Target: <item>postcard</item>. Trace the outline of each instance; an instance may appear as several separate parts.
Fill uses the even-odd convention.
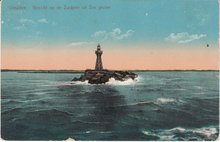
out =
[[[22,140],[37,141],[63,140],[78,141],[215,141],[219,140],[219,0],[99,0],[2,0],[1,5],[1,136],[2,140],[18,141]]]

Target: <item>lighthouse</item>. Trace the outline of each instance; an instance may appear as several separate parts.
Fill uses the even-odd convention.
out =
[[[101,49],[100,43],[99,45],[98,43],[97,50],[95,51],[96,57],[97,55],[96,61],[95,70],[103,70],[103,68],[101,56],[103,52]]]
[[[102,61],[101,57],[103,52],[101,49],[101,47],[99,43],[97,46],[97,50],[95,50],[95,53],[97,57],[96,60],[95,69],[86,69],[83,75],[82,74],[79,78],[75,77],[71,80],[74,81],[81,81],[83,82],[87,80],[89,84],[103,84],[109,81],[111,79],[109,78],[114,78],[116,80],[120,81],[124,81],[130,78],[134,80],[137,76],[138,75],[132,72],[126,71],[117,71],[105,69],[103,69]]]

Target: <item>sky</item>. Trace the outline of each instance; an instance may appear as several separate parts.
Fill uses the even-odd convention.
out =
[[[103,51],[102,57],[104,68],[109,69],[135,69],[158,70],[169,70],[178,69],[182,70],[193,69],[218,69],[218,49],[219,44],[218,40],[219,34],[218,24],[219,18],[218,0],[126,0],[96,0],[94,1],[88,0],[12,0],[8,1],[4,0],[2,4],[2,17],[1,21],[2,31],[2,41],[1,64],[1,69],[72,69],[81,70],[95,67],[96,56],[94,52],[99,42]]]

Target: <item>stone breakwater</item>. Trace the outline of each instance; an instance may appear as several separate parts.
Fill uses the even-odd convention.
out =
[[[115,80],[124,81],[131,78],[132,79],[134,80],[138,75],[132,72],[126,71],[118,71],[102,70],[85,70],[84,74],[82,75],[78,78],[76,77],[71,80],[74,81],[80,81],[84,82],[84,81],[88,80],[88,83],[93,84],[103,84],[109,81],[110,78],[114,78]]]

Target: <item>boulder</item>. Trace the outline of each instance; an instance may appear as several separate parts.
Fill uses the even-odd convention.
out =
[[[71,80],[74,81],[80,81],[79,78],[75,77]]]
[[[88,80],[88,83],[93,84],[102,84],[108,82],[110,78],[114,78],[115,80],[124,81],[130,78],[133,79],[135,79],[137,76],[138,75],[132,72],[124,71],[113,71],[103,70],[99,71],[95,70],[86,70],[84,74],[85,75],[82,75],[78,78],[76,78],[76,77],[71,80],[74,81],[84,81]]]
[[[97,77],[98,76],[93,77],[88,80],[88,83],[93,84],[101,84],[105,83],[109,81],[109,77],[107,76],[103,76],[105,75],[101,76]]]

